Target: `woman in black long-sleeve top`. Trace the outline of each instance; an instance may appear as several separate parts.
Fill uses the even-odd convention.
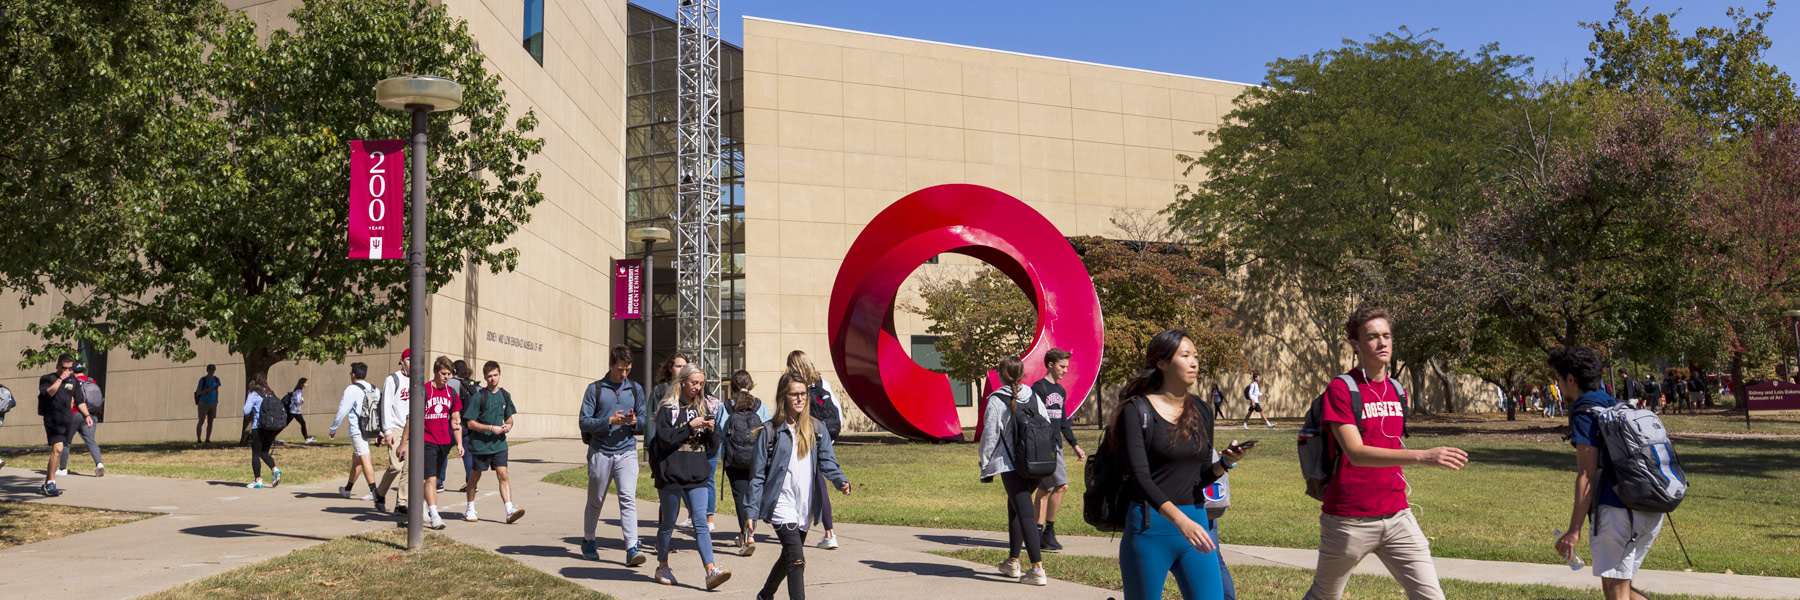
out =
[[[1199,365],[1194,345],[1185,332],[1169,329],[1156,336],[1148,345],[1144,367],[1120,392],[1125,401],[1113,426],[1128,459],[1138,498],[1129,505],[1120,554],[1126,600],[1161,598],[1165,581],[1172,572],[1184,598],[1191,600],[1216,600],[1224,596],[1218,559],[1210,553],[1217,550],[1207,529],[1202,490],[1235,466],[1245,453],[1234,440],[1216,463],[1212,458],[1214,415],[1189,390],[1198,378]]]

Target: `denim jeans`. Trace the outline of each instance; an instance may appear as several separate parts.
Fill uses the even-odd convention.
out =
[[[659,562],[666,562],[671,545],[673,531],[682,503],[686,503],[689,510],[689,514],[694,523],[695,536],[703,564],[714,564],[713,549],[709,528],[705,527],[705,515],[702,511],[709,501],[710,491],[707,487],[698,487],[693,489],[685,490],[677,488],[659,488],[660,516],[658,527],[658,542],[657,553]]]
[[[1218,531],[1218,522],[1213,519],[1208,519],[1206,525],[1215,547],[1215,554],[1218,558],[1223,590],[1223,600],[1236,600],[1234,583],[1228,567],[1224,559]]]

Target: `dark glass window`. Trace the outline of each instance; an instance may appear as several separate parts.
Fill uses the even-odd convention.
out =
[[[911,339],[911,356],[918,365],[932,371],[943,373],[942,357],[936,346],[939,336],[913,335]],[[973,407],[971,387],[968,382],[952,377],[950,383],[953,393],[954,400],[957,407]]]
[[[544,14],[544,0],[524,0],[523,46],[539,65],[543,64],[544,49],[543,42]]]

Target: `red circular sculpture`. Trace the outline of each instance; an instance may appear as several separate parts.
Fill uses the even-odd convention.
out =
[[[947,375],[925,369],[912,360],[895,334],[893,315],[897,293],[908,275],[927,260],[944,252],[972,256],[998,268],[1021,287],[1038,311],[1035,337],[1023,357],[1027,383],[1044,376],[1043,356],[1053,347],[1071,351],[1074,357],[1063,383],[1068,392],[1065,409],[1072,415],[1084,401],[1097,375],[1102,347],[1102,314],[1092,281],[1078,255],[1060,231],[1028,205],[1004,193],[977,185],[952,184],[930,187],[905,196],[872,219],[848,251],[835,281],[830,305],[829,326],[832,359],[844,387],[864,413],[879,426],[902,437],[919,440],[965,441]]]

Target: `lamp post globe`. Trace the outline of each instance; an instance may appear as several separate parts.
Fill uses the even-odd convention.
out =
[[[407,75],[380,80],[375,87],[376,101],[380,106],[393,110],[409,110],[413,107],[423,107],[430,112],[452,111],[463,104],[463,86],[447,78],[428,75]]]
[[[416,462],[424,458],[423,422],[428,395],[426,389],[428,357],[426,297],[427,293],[427,213],[428,167],[427,143],[429,113],[454,110],[463,104],[463,87],[450,79],[426,75],[408,75],[381,80],[375,86],[376,103],[385,108],[409,112],[411,119],[410,144],[411,148],[410,201],[411,234],[407,244],[410,279],[409,347],[413,356],[409,366],[409,397],[407,439],[397,442],[404,444],[405,460],[414,464],[406,468],[406,498],[411,505],[407,518],[409,550],[423,550],[423,529],[430,503],[426,502],[422,471]]]

